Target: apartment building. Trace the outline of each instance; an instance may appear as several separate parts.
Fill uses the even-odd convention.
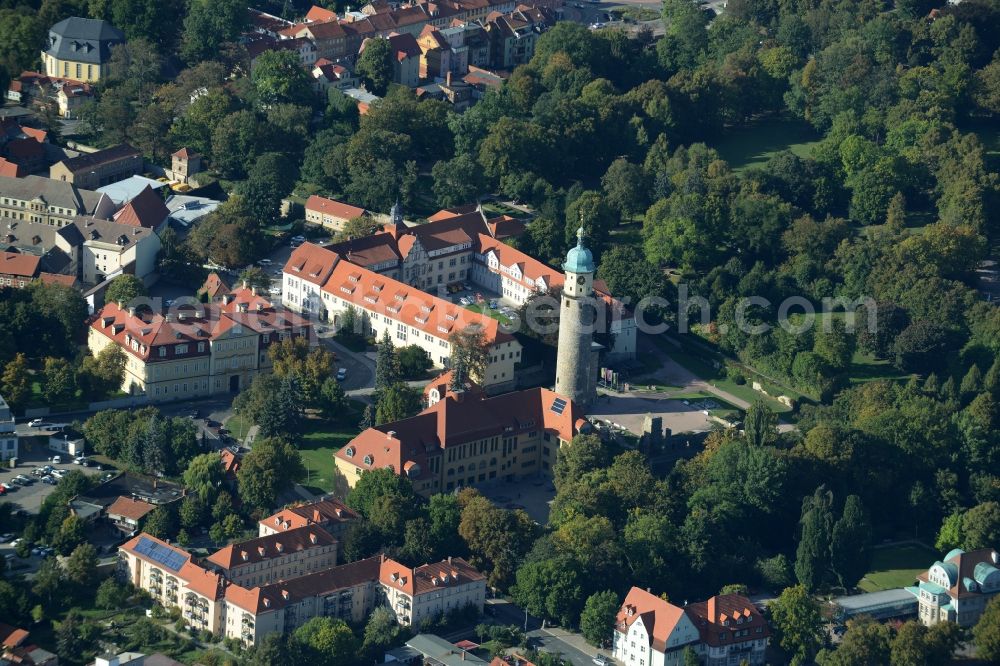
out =
[[[113,47],[125,43],[125,34],[104,20],[75,17],[70,17],[57,23],[50,28],[46,49],[42,51],[41,56],[44,72],[51,77],[65,77],[88,83],[95,82],[107,76]]]
[[[343,229],[344,225],[353,218],[365,216],[367,213],[365,209],[321,196],[311,194],[305,205],[305,222],[317,224],[327,229],[337,232]]]
[[[59,162],[50,167],[49,179],[72,183],[82,188],[95,189],[142,173],[144,162],[140,151],[127,144],[120,145],[90,153],[86,153]]]
[[[332,565],[300,575],[281,576],[290,569],[287,564],[267,569],[266,582],[255,584],[247,582],[247,574],[234,567],[222,568],[219,563],[229,561],[231,552],[240,553],[259,546],[262,537],[230,545],[200,562],[184,550],[143,533],[119,547],[118,576],[149,593],[161,606],[179,608],[185,620],[197,630],[206,630],[217,636],[240,640],[246,647],[254,644],[270,633],[292,631],[314,617],[335,617],[357,625],[365,621],[373,609],[391,599],[401,623],[433,615],[471,603],[481,611],[485,600],[485,577],[458,557],[411,570],[380,555],[339,566]],[[279,559],[289,556],[293,561],[306,562],[315,557],[311,553],[327,546],[315,545],[292,551],[287,547]],[[288,532],[263,537],[272,548],[280,541],[292,546]],[[318,535],[322,528],[310,526],[297,530]],[[243,582],[229,577],[236,572]]]
[[[944,555],[944,559],[936,562],[926,571],[917,576],[917,586],[905,588],[918,599],[918,616],[921,623],[928,627],[941,622],[954,622],[963,627],[972,627],[977,623],[988,603],[1000,593],[1000,552],[990,547],[967,552],[957,548]]]
[[[349,526],[359,518],[358,514],[338,499],[329,498],[287,507],[267,517],[261,519],[258,524],[259,536],[271,535],[311,525],[315,525],[325,530],[336,539],[340,540],[344,537]]]
[[[152,229],[93,217],[75,219],[74,224],[79,231],[83,241],[79,255],[79,267],[78,276],[85,285],[99,284],[110,278],[123,273],[131,274],[141,279],[154,272],[157,266],[156,260],[161,246],[159,238]]]
[[[512,481],[550,471],[556,460],[558,449],[577,434],[590,431],[591,425],[572,402],[547,389],[535,388],[481,399],[449,389],[445,396],[416,416],[366,429],[333,455],[337,469],[351,488],[366,470],[386,468],[407,476],[416,492],[424,496],[497,481]]]
[[[16,429],[13,411],[5,400],[0,394],[0,462],[4,463],[18,457],[18,449],[19,440]]]
[[[699,631],[700,643],[696,649],[705,666],[763,666],[766,662],[766,650],[770,634],[767,622],[754,604],[745,597],[737,594],[716,595],[706,601],[691,603],[683,608]]]
[[[12,220],[39,223],[59,227],[71,224],[76,216],[90,216],[109,220],[118,206],[106,195],[70,183],[34,175],[29,175],[22,178],[0,177],[0,225],[6,226]]]
[[[266,585],[278,580],[305,575],[333,567],[337,560],[337,540],[322,528],[315,525],[308,525],[279,533],[262,536],[235,544],[231,544],[215,552],[205,560],[206,565],[212,566],[229,581],[248,588]]]
[[[475,607],[481,612],[485,603],[486,577],[461,558],[450,557],[438,563],[428,564],[412,569],[386,557],[381,563],[379,579],[388,607],[395,613],[397,621],[401,626],[420,626],[422,622],[470,605]]]
[[[251,288],[243,287],[223,296],[220,302],[204,305],[179,307],[164,315],[128,308],[123,304],[107,303],[91,320],[88,332],[88,346],[95,355],[108,344],[118,344],[126,353],[125,379],[122,390],[133,394],[144,393],[154,401],[186,399],[227,392],[237,393],[259,373],[270,371],[269,346],[287,338],[311,335],[311,325],[298,315],[275,307]]]
[[[700,640],[700,635],[697,627],[685,610],[638,587],[633,587],[626,597],[616,617],[613,635],[612,655],[617,662],[626,666],[681,666],[684,662],[683,651],[689,646],[696,650]]]

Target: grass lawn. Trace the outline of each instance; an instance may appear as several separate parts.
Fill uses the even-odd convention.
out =
[[[510,319],[497,310],[489,309],[488,303],[481,305],[475,303],[464,307],[469,310],[478,313],[484,314],[496,320],[505,325],[510,325]]]
[[[935,551],[925,546],[913,544],[901,545],[874,549],[872,553],[871,571],[865,575],[858,587],[866,592],[872,592],[912,585],[916,576],[927,569],[939,556]]]
[[[808,157],[819,142],[818,136],[814,129],[806,122],[793,119],[771,118],[756,123],[750,127],[737,129],[726,133],[716,141],[712,145],[729,164],[732,169],[738,172],[753,166],[761,165],[780,152],[788,150],[801,157]]]
[[[247,434],[252,425],[249,421],[238,415],[234,415],[225,421],[225,428],[229,430],[232,436],[241,441]]]
[[[356,423],[360,420],[364,405],[356,401],[350,401],[351,406],[350,413],[344,416],[338,423],[316,420],[307,420],[302,442],[298,448],[308,475],[303,485],[313,493],[322,494],[331,492],[334,488],[334,465],[332,457],[335,452],[344,446],[359,433]]]

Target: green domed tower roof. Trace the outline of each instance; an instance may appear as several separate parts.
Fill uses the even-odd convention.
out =
[[[578,243],[574,248],[570,249],[567,255],[566,260],[562,267],[564,271],[576,273],[591,273],[595,272],[595,265],[591,251],[585,247],[583,242],[584,234],[584,230],[582,226],[577,230]]]

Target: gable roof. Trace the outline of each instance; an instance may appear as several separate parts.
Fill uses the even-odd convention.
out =
[[[1,156],[0,159],[0,177],[17,178],[25,175],[25,173],[20,165],[9,161]]]
[[[169,212],[163,200],[154,190],[147,185],[138,194],[113,216],[114,220],[120,224],[153,229],[157,228],[168,218]]]
[[[397,61],[402,62],[409,58],[418,57],[422,54],[419,46],[413,35],[409,33],[391,33],[388,37],[391,48]]]
[[[660,652],[666,651],[667,641],[679,623],[686,618],[684,610],[638,587],[632,587],[618,613],[615,622],[615,630],[625,634],[635,621],[641,618],[650,638],[650,643],[653,649]]]
[[[119,496],[107,509],[108,516],[119,516],[137,521],[141,519],[156,508],[153,504],[123,496]]]
[[[314,5],[312,5],[305,16],[306,20],[314,22],[332,21],[337,19],[337,14],[333,11]]]
[[[767,637],[770,633],[766,622],[757,607],[747,598],[737,594],[715,595],[706,601],[691,603],[684,609],[698,630],[703,642],[714,647],[730,645],[744,641],[752,641]],[[736,633],[747,629],[752,629],[748,635],[740,636]]]
[[[305,209],[308,211],[316,211],[344,219],[349,219],[362,216],[366,213],[365,209],[339,201],[315,195],[311,195],[306,202]],[[331,68],[337,66],[330,64]]]
[[[164,567],[163,561],[150,557],[147,553],[147,549],[139,546],[143,544],[149,544],[156,548],[157,552],[169,554],[174,561],[182,563],[172,570],[176,573],[182,570],[184,566],[189,563],[191,557],[189,553],[147,533],[143,532],[120,546],[118,550],[123,550],[144,561],[157,567]]]
[[[309,242],[307,242],[294,249],[284,267],[282,271],[317,286],[321,286],[328,280],[339,260],[339,256],[328,249]]]
[[[291,553],[303,551],[318,547],[334,545],[336,541],[330,534],[318,526],[311,525],[279,533],[255,538],[225,546],[208,557],[205,561],[216,565],[225,570],[241,566],[255,564],[273,558],[286,556]]]
[[[62,161],[63,166],[70,171],[75,172],[87,169],[93,169],[100,166],[123,159],[142,156],[138,150],[127,144],[123,143],[109,148],[91,153],[86,153]]]
[[[260,520],[260,524],[279,531],[286,531],[314,524],[322,526],[333,524],[345,523],[358,518],[358,514],[340,501],[330,498],[288,507]]]
[[[12,275],[29,278],[35,277],[39,269],[40,257],[33,255],[5,251],[0,253],[0,274]]]
[[[378,580],[384,585],[393,589],[400,590],[411,596],[415,596],[436,591],[441,589],[458,586],[485,579],[484,575],[462,558],[449,558],[437,563],[429,563],[412,569],[390,558],[385,558],[381,563]]]

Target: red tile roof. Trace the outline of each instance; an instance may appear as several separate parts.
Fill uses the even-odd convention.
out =
[[[220,452],[221,465],[222,465],[225,476],[230,479],[234,479],[239,469],[241,462],[241,457],[235,454],[231,451],[227,449],[222,449]]]
[[[319,22],[336,20],[337,16],[336,13],[330,10],[315,5],[310,8],[305,17],[308,21]]]
[[[699,631],[702,642],[714,647],[761,639],[769,636],[768,626],[761,613],[749,599],[737,594],[716,595],[706,601],[692,603],[685,607],[685,611]],[[751,629],[746,636],[738,636],[736,632]],[[726,635],[726,640],[720,640],[720,635]],[[757,633],[758,627],[762,632]]]
[[[132,199],[120,210],[113,217],[114,221],[131,226],[156,229],[165,221],[170,213],[163,200],[150,186],[146,185],[141,192]]]
[[[186,147],[183,147],[172,154],[171,157],[176,157],[180,159],[190,159],[199,155]]]
[[[206,560],[226,570],[241,566],[254,564],[273,558],[286,556],[291,553],[303,551],[318,547],[335,545],[336,541],[329,533],[317,526],[310,525],[280,533],[264,536],[233,544],[228,545],[209,556]]]
[[[231,291],[230,287],[217,273],[213,271],[207,277],[198,293],[206,293],[210,301],[214,301],[216,298],[228,293]]]
[[[107,513],[109,517],[119,516],[125,518],[137,521],[141,519],[156,508],[155,505],[143,501],[135,500],[120,495],[107,509]]]
[[[393,51],[398,62],[402,62],[409,58],[418,57],[421,55],[421,51],[413,35],[408,33],[391,33],[388,37],[392,51]]]
[[[366,211],[362,208],[338,201],[316,195],[311,195],[307,201],[305,207],[306,211],[314,211],[347,220],[364,215]]]
[[[52,274],[54,273],[40,272],[38,278],[45,284],[58,284],[69,287],[73,287],[76,283],[76,278],[72,275]]]
[[[430,381],[424,388],[423,392],[426,399],[434,388],[438,391],[439,399],[447,395],[450,391],[450,385],[452,381],[453,374],[453,370],[447,370]],[[467,378],[464,382],[464,390],[466,398],[483,399],[487,396],[478,384]]]
[[[21,126],[21,130],[27,137],[35,139],[38,143],[45,143],[47,136],[47,131],[29,127]]]
[[[11,252],[0,252],[0,274],[32,278],[37,275],[40,262],[40,257],[33,255]]]
[[[628,594],[616,617],[615,629],[621,633],[627,633],[628,629],[635,621],[641,617],[646,628],[650,635],[652,648],[663,653],[666,649],[666,641],[677,625],[685,616],[684,610],[638,587],[633,587]]]
[[[283,269],[284,272],[318,286],[322,286],[329,278],[339,260],[339,256],[330,250],[308,242],[302,244],[297,248],[293,250]]]
[[[286,531],[313,524],[324,526],[333,523],[342,523],[355,520],[359,517],[357,513],[338,500],[334,499],[326,499],[289,507],[260,520],[261,524],[278,531]]]
[[[15,163],[9,161],[2,157],[0,157],[0,176],[16,178],[17,177],[22,177],[26,175],[21,166]]]
[[[223,597],[225,592],[226,582],[224,578],[215,572],[206,569],[188,560],[182,567],[177,576],[186,581],[185,588],[208,599],[217,600]]]
[[[29,631],[0,622],[0,644],[6,647],[11,648],[17,647],[27,639],[29,635]]]
[[[437,563],[427,564],[411,569],[387,557],[380,565],[379,581],[385,586],[402,591],[411,596],[415,596],[450,587],[454,587],[477,581],[484,581],[486,577],[462,558],[450,558]]]

